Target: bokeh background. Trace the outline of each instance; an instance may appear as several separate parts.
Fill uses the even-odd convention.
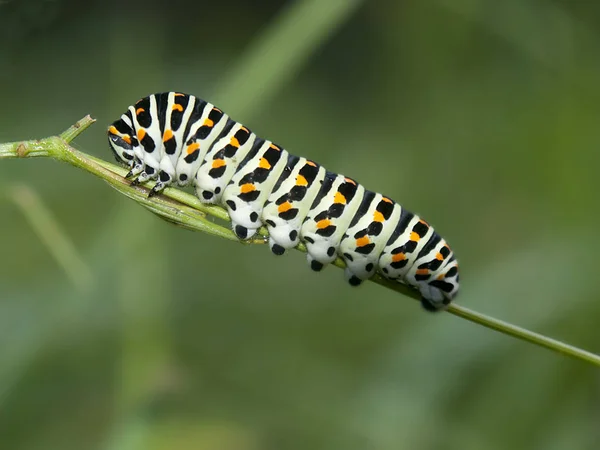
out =
[[[205,97],[265,137],[391,196],[426,218],[449,240],[462,263],[460,304],[599,353],[600,287],[598,281],[600,206],[598,199],[600,66],[600,5],[594,2],[495,0],[361,1],[139,1],[7,0],[0,2],[0,143],[57,134],[88,112],[99,121],[75,142],[82,151],[110,160],[105,127],[138,98],[154,92],[177,90]],[[447,314],[426,315],[416,302],[371,283],[352,290],[335,267],[316,275],[306,268],[304,256],[296,251],[277,259],[265,247],[241,245],[170,226],[87,173],[52,160],[1,160],[0,170],[0,449],[204,449],[208,450],[309,449],[597,449],[600,444],[600,377],[597,368],[507,337]]]

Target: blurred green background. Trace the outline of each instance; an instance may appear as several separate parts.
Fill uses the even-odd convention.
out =
[[[0,8],[0,142],[55,135],[89,112],[99,121],[75,142],[78,149],[112,161],[105,135],[105,127],[137,99],[154,92],[180,90],[208,99],[265,137],[393,197],[431,222],[450,242],[462,263],[460,304],[600,353],[600,287],[597,282],[600,212],[598,197],[600,66],[600,5],[594,2],[495,0],[367,1],[138,1],[4,0]],[[245,246],[170,226],[86,173],[52,160],[2,160],[0,168],[0,449],[204,449],[208,450],[307,449],[597,449],[600,441],[600,377],[597,368],[512,339],[446,314],[426,315],[417,303],[369,282],[357,290],[347,286],[336,268],[312,274],[300,252],[276,258],[263,246]],[[77,255],[67,255],[66,267],[57,262],[57,232],[66,236]],[[56,231],[41,222],[46,208],[59,225]]]

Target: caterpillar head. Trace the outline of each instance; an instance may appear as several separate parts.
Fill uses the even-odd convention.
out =
[[[133,164],[134,156],[134,148],[137,144],[133,131],[123,120],[118,120],[111,125],[108,129],[108,138],[110,147],[117,161],[118,162],[129,167]]]

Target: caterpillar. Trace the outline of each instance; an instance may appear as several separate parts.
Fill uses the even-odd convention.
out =
[[[306,245],[308,262],[312,270],[319,271],[340,256],[346,264],[345,277],[352,286],[357,286],[378,272],[384,277],[411,286],[419,291],[423,308],[432,311],[443,309],[456,296],[459,286],[458,262],[446,241],[426,222],[386,196],[366,189],[352,178],[331,172],[309,159],[292,155],[282,147],[257,135],[212,104],[194,96],[177,92],[166,92],[147,96],[128,108],[108,129],[109,145],[117,161],[130,169],[127,177],[138,183],[157,180],[149,195],[155,195],[173,183],[183,186],[193,185],[201,202],[221,205],[228,210],[234,232],[241,240],[251,238],[263,224],[268,228],[270,249],[278,256],[302,242]]]

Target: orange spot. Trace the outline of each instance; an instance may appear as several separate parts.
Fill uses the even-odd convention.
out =
[[[443,255],[442,254],[438,252],[436,255],[436,259],[440,261],[443,261],[444,259]]]
[[[137,137],[139,141],[142,141],[146,135],[146,131],[143,129],[139,129],[137,132]]]
[[[402,261],[406,259],[406,255],[403,253],[397,253],[399,254],[394,254],[392,257],[392,261],[395,262],[397,262]]]
[[[256,190],[254,184],[250,183],[245,183],[247,184],[243,184],[240,188],[241,193],[243,193],[243,194],[252,192]]]
[[[265,158],[261,158],[259,162],[259,167],[264,169],[269,170],[271,169],[271,165]]]
[[[197,142],[195,142],[193,143],[187,147],[186,151],[187,155],[189,155],[199,150],[200,146],[201,145]]]
[[[271,144],[270,147],[271,148],[277,151],[281,151],[281,148],[280,148],[274,144]]]
[[[230,145],[235,146],[233,147],[239,148],[240,144],[238,139],[234,136],[235,137],[232,137],[230,141]]]
[[[241,126],[240,130],[244,130],[242,131],[249,133],[249,131],[245,126]]]
[[[129,135],[126,135],[122,137],[123,141],[124,141],[128,144],[131,145],[131,139]]]
[[[356,185],[356,182],[353,180],[349,178],[345,178],[345,180],[348,184],[349,183],[353,185]]]
[[[292,208],[292,204],[289,202],[287,201],[278,206],[278,211],[279,213],[283,213],[291,209]]]
[[[419,222],[420,223],[426,226],[429,226],[429,224],[425,221],[422,219],[420,219]]]
[[[165,130],[163,137],[163,142],[165,142],[173,138],[173,134],[172,130]]]
[[[137,109],[136,110],[136,115],[138,115],[146,111],[145,110],[144,108],[139,108]]]
[[[382,196],[382,200],[385,202],[389,203],[393,203],[393,201],[387,197],[384,196],[383,198]]]
[[[428,275],[429,273],[429,269],[417,269],[416,271],[416,275]]]
[[[374,214],[374,221],[377,222],[384,222],[385,220],[385,219],[382,213],[378,211],[375,211]]]
[[[185,96],[185,94],[181,93],[175,93],[174,96],[177,97]]]
[[[356,239],[356,246],[358,247],[362,247],[367,245],[370,243],[370,239],[366,236],[363,237],[358,239]]]
[[[410,240],[413,241],[418,242],[420,240],[420,236],[415,232],[413,230],[410,235]]]
[[[342,193],[338,192],[337,191],[334,197],[334,203],[341,204],[346,204],[346,198]]]
[[[308,165],[312,167],[316,167],[316,163],[312,162],[314,161],[307,160],[306,163]]]
[[[318,221],[316,225],[317,229],[322,229],[326,228],[331,225],[331,221],[327,219],[323,219],[323,220]]]
[[[179,104],[173,104],[172,109],[174,111],[184,112],[183,111],[183,106]]]
[[[110,126],[109,130],[109,134],[110,133],[114,135],[118,135],[119,133],[115,126]]]
[[[222,159],[215,159],[212,164],[212,168],[214,169],[222,167],[226,165],[225,161]]]
[[[437,280],[443,280],[445,278],[445,274],[440,274],[437,278]]]
[[[212,120],[207,118],[204,122],[202,126],[204,126],[213,127],[214,123]]]
[[[296,185],[299,186],[307,186],[308,184],[308,182],[304,176],[300,175],[298,175],[296,179]]]
[[[216,112],[222,113],[222,110],[218,109],[220,108],[213,107],[213,111],[218,111]]]

